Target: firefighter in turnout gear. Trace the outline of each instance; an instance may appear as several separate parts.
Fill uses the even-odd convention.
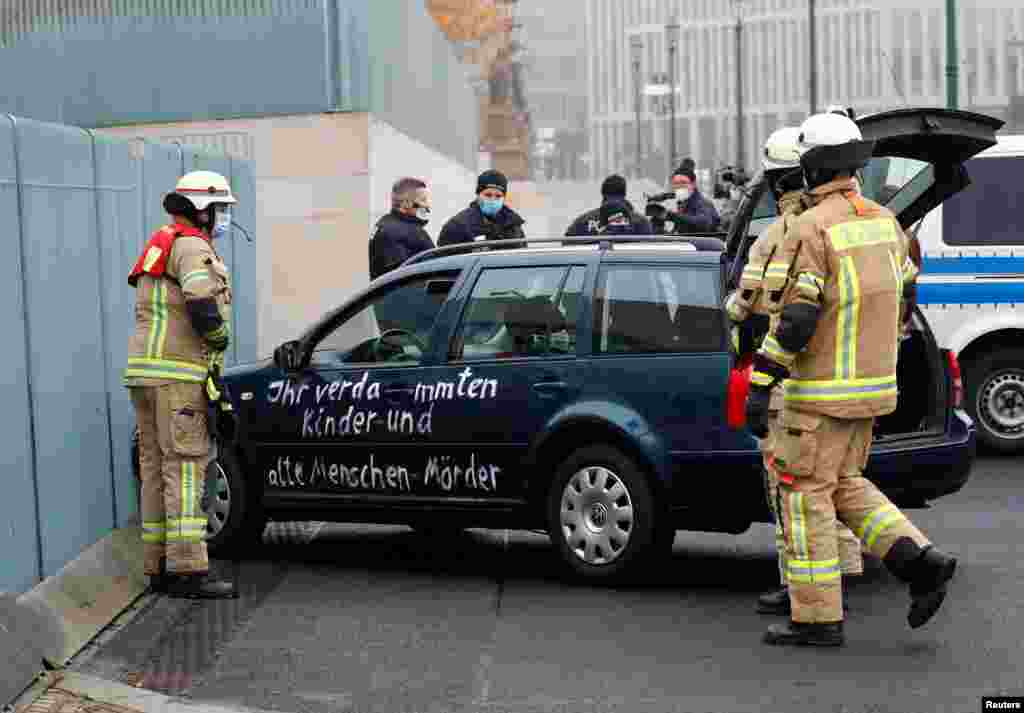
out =
[[[942,604],[957,561],[934,548],[926,537],[862,474],[869,457],[875,417],[895,411],[897,399],[896,365],[901,305],[916,276],[903,231],[891,211],[861,196],[854,176],[871,158],[874,142],[864,141],[857,125],[846,116],[822,113],[808,118],[801,127],[800,154],[808,207],[791,225],[781,247],[765,272],[764,287],[778,315],[755,358],[747,415],[749,429],[760,438],[767,434],[771,391],[784,382],[784,404],[773,449],[784,528],[791,613],[788,624],[771,626],[763,638],[768,644],[838,646],[844,643],[841,575],[835,530],[836,516],[856,533],[866,550],[881,558],[894,575],[910,586],[909,626],[916,628],[927,622]]]
[[[138,423],[144,556],[144,568],[153,590],[181,598],[223,598],[236,596],[232,583],[211,579],[205,538],[207,519],[201,508],[206,469],[212,458],[212,445],[207,423],[207,384],[230,341],[229,313],[231,296],[228,270],[213,247],[213,240],[227,233],[231,220],[231,205],[237,203],[225,178],[213,172],[197,171],[184,175],[162,204],[173,220],[152,235],[127,279],[136,290],[135,329],[129,341],[129,354],[123,382],[129,388]]]
[[[748,358],[759,346],[765,335],[778,318],[778,313],[769,312],[769,300],[762,287],[766,269],[778,251],[788,231],[804,208],[801,198],[803,186],[798,149],[799,127],[787,127],[775,131],[765,143],[762,164],[765,180],[773,193],[780,218],[767,229],[753,244],[739,286],[726,300],[726,310],[733,324],[733,342],[739,358]],[[757,611],[764,614],[787,615],[791,612],[786,575],[786,554],[782,515],[778,507],[777,476],[772,464],[772,445],[776,438],[778,415],[783,405],[783,388],[780,382],[771,392],[768,409],[768,434],[760,443],[764,464],[764,473],[767,501],[775,522],[775,539],[781,587],[758,597]],[[844,525],[837,520],[838,549],[842,576],[856,576],[863,573],[863,559],[859,539]]]

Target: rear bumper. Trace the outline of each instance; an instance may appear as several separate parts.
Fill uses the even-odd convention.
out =
[[[976,453],[976,434],[974,424],[964,411],[957,409],[951,415],[949,428],[944,436],[926,443],[909,442],[904,445],[894,444],[873,453],[865,475],[883,490],[895,504],[905,507],[923,506],[929,501],[958,492],[969,479]]]

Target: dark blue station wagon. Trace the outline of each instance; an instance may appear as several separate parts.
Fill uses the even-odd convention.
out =
[[[210,468],[208,543],[213,556],[225,556],[256,545],[267,520],[316,520],[404,524],[423,529],[494,528],[545,529],[568,568],[592,580],[617,577],[667,551],[677,529],[741,533],[755,522],[768,522],[757,441],[745,428],[729,428],[727,411],[737,379],[722,303],[726,284],[742,265],[751,240],[767,223],[765,188],[755,183],[725,241],[706,238],[561,239],[448,247],[422,254],[375,282],[261,363],[237,366],[225,373],[225,385],[238,419],[237,436]],[[900,351],[900,404],[896,413],[879,420],[867,475],[901,506],[913,508],[960,489],[968,479],[975,448],[974,425],[960,408],[955,359],[940,350],[920,313]],[[904,225],[941,202],[931,184],[950,167],[922,155],[923,147],[958,164],[993,140],[991,128],[969,117],[944,135],[961,153],[943,152],[936,124],[953,116],[937,110],[927,122],[905,113],[865,121],[865,134],[892,137],[866,177],[869,196],[873,170]],[[903,160],[923,160],[933,173],[900,185],[894,170]],[[923,143],[910,140],[919,125],[931,138]]]

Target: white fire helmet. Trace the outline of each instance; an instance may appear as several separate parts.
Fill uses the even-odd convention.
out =
[[[190,201],[199,212],[205,209],[212,203],[233,204],[237,203],[227,180],[220,174],[209,171],[194,171],[181,176],[175,188],[175,193],[179,194]]]
[[[852,142],[859,142],[864,140],[862,134],[856,123],[847,116],[835,113],[822,113],[809,116],[800,127],[799,144],[799,151],[801,156],[813,148],[820,146],[836,146]]]
[[[800,165],[800,152],[798,146],[800,127],[786,127],[774,131],[765,142],[762,160],[762,168],[766,171],[774,171],[788,169],[797,169]]]

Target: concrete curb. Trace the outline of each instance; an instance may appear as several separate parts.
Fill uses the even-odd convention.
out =
[[[139,527],[114,530],[59,571],[16,599],[11,595],[0,595],[0,661],[12,662],[0,670],[0,703],[8,702],[25,690],[42,671],[44,662],[54,669],[62,667],[95,636],[146,590],[147,583],[142,568],[142,545]]]
[[[49,674],[13,705],[12,713],[103,713],[268,713],[261,710],[237,706],[211,705],[173,697],[151,691],[82,674],[68,672]]]

